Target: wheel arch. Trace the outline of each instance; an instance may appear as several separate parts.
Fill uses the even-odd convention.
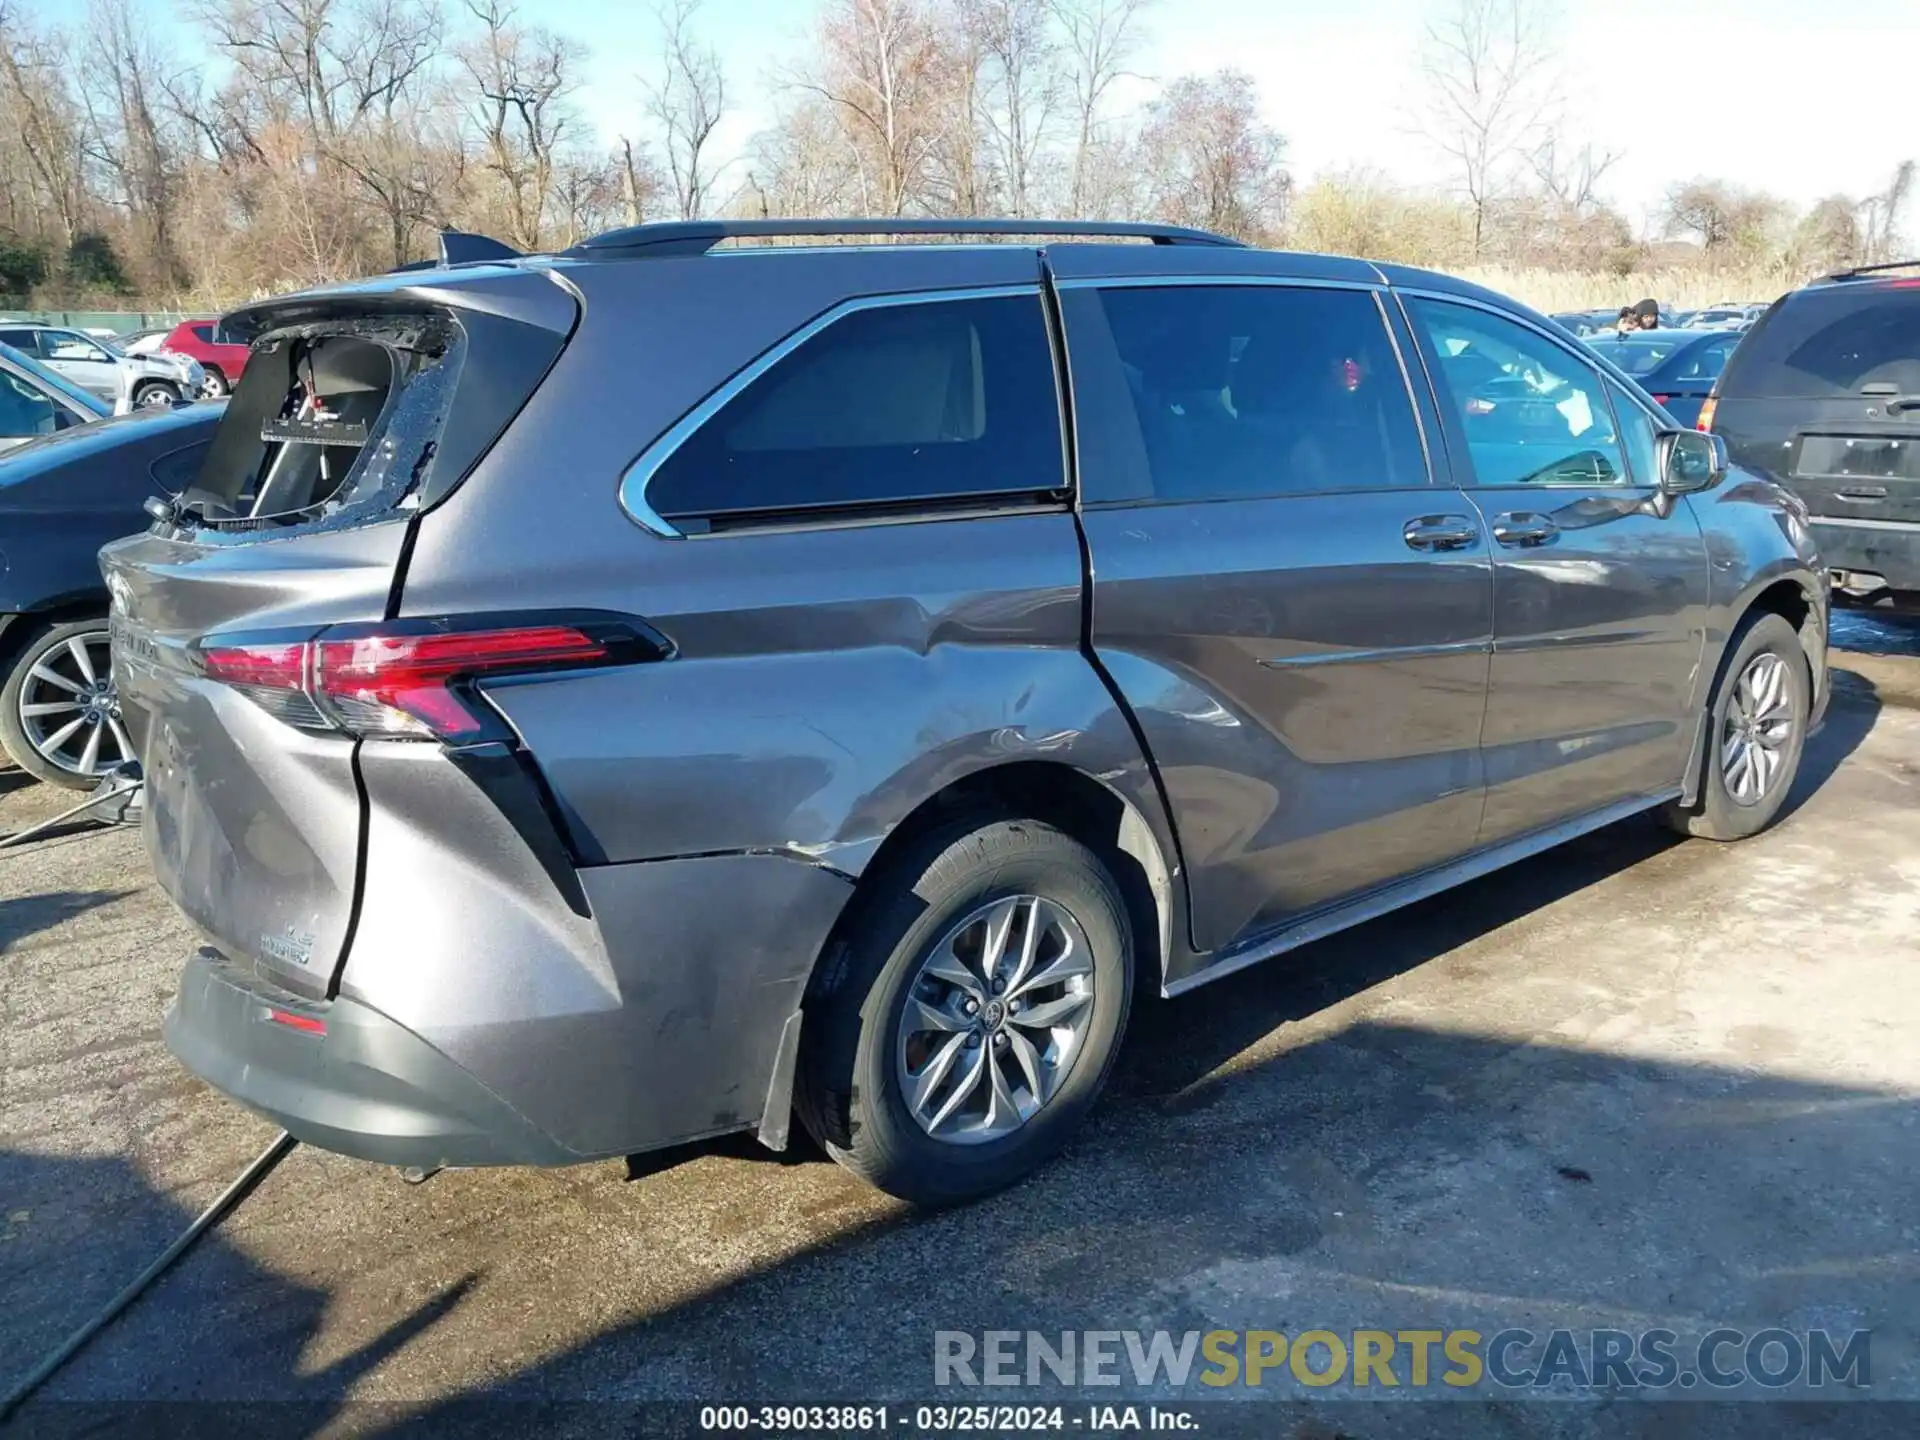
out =
[[[1727,609],[1731,618],[1721,637],[1710,681],[1697,707],[1696,728],[1682,790],[1681,805],[1688,808],[1698,802],[1705,776],[1705,766],[1710,748],[1711,716],[1736,640],[1756,614],[1775,614],[1786,620],[1798,632],[1810,669],[1816,716],[1824,698],[1827,642],[1826,611],[1819,578],[1810,572],[1797,571],[1760,577]]]
[[[1177,919],[1178,865],[1169,840],[1131,799],[1077,766],[1062,761],[1023,759],[982,767],[950,781],[911,809],[893,826],[855,876],[855,891],[816,959],[815,974],[841,938],[842,928],[858,919],[863,889],[888,870],[893,859],[924,832],[966,814],[1028,818],[1050,823],[1088,846],[1110,866],[1127,902],[1137,944],[1136,984],[1151,976],[1156,991],[1164,985]]]
[[[110,597],[103,588],[96,591],[77,591],[49,598],[23,610],[0,616],[0,680],[18,656],[32,634],[44,626],[94,618],[104,618],[110,610]]]

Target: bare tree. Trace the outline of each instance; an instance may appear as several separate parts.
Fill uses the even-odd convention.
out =
[[[1714,253],[1741,247],[1753,252],[1766,247],[1788,214],[1788,207],[1778,197],[1743,190],[1720,180],[1697,179],[1671,186],[1661,207],[1665,233],[1670,237],[1694,237],[1704,251]]]
[[[981,100],[979,116],[992,140],[995,166],[1004,182],[1006,211],[1019,218],[1032,214],[1036,174],[1059,99],[1061,80],[1048,0],[961,0],[962,23],[978,51]]]
[[[466,0],[482,31],[462,49],[460,57],[475,96],[471,109],[484,147],[486,169],[498,180],[506,207],[505,217],[511,242],[527,250],[541,247],[561,144],[574,122],[567,102],[576,88],[581,52],[577,44],[541,27],[517,24],[514,11],[500,0]]]
[[[168,61],[155,39],[138,24],[127,0],[93,0],[82,45],[80,94],[89,114],[88,156],[104,175],[115,203],[123,207],[131,224],[141,232],[150,268],[149,278],[168,288],[181,282],[184,273],[175,245],[175,224],[183,143],[164,98]]]
[[[1900,163],[1887,189],[1861,202],[1860,208],[1863,231],[1861,250],[1868,264],[1895,260],[1902,214],[1911,195],[1915,174],[1915,161],[1907,160]]]
[[[861,206],[859,163],[855,148],[830,103],[813,96],[783,113],[773,127],[755,136],[750,150],[746,197],[749,213],[764,218],[846,214]]]
[[[1559,103],[1553,36],[1542,0],[1447,0],[1448,8],[1425,27],[1420,53],[1426,92],[1421,128],[1452,163],[1459,188],[1471,211],[1473,247],[1477,256],[1487,247],[1490,213],[1513,181],[1519,159],[1534,150]]]
[[[1598,149],[1589,142],[1568,154],[1562,153],[1557,137],[1549,135],[1531,153],[1529,161],[1533,174],[1547,196],[1567,210],[1585,213],[1602,203],[1598,192],[1600,183],[1621,157],[1616,151]]]
[[[1103,149],[1101,110],[1113,85],[1128,73],[1126,66],[1138,41],[1139,20],[1151,0],[1049,0],[1050,9],[1064,36],[1068,60],[1067,81],[1077,130],[1071,163],[1068,197],[1069,212],[1076,217],[1090,214],[1094,208],[1093,175]]]
[[[1271,239],[1284,223],[1291,181],[1283,165],[1284,139],[1260,121],[1254,83],[1246,73],[1227,69],[1208,77],[1183,77],[1172,82],[1153,107],[1141,138],[1142,165],[1156,214],[1166,221],[1214,230],[1255,241]]]
[[[922,0],[832,0],[820,18],[818,70],[793,82],[798,88],[822,98],[834,109],[854,146],[862,185],[863,209],[896,216],[923,202],[928,161],[938,141],[949,60],[938,25]]]
[[[23,161],[31,196],[30,209],[54,220],[53,234],[64,251],[71,246],[79,232],[84,206],[82,112],[65,82],[64,55],[56,38],[27,29],[13,10],[0,7],[0,123],[12,137]]]
[[[648,115],[659,128],[678,212],[682,219],[692,219],[707,209],[719,172],[710,162],[709,145],[727,110],[724,72],[717,50],[697,38],[693,24],[703,0],[663,0],[655,12],[661,33],[661,69],[657,79],[641,79]]]
[[[618,141],[616,160],[619,168],[619,181],[626,225],[639,225],[645,220],[655,197],[665,186],[657,166],[644,148],[637,151],[632,141],[622,135]]]

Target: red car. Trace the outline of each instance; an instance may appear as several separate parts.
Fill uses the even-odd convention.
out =
[[[249,357],[249,346],[229,340],[220,321],[216,319],[196,319],[183,322],[170,333],[158,348],[165,351],[186,356],[199,362],[205,371],[203,393],[208,398],[225,397],[239,381]]]

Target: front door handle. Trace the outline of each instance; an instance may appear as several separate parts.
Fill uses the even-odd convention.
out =
[[[1549,516],[1535,512],[1520,511],[1501,514],[1494,519],[1491,527],[1494,538],[1501,545],[1514,548],[1530,548],[1549,544],[1559,535],[1559,527]]]
[[[1480,531],[1478,524],[1470,517],[1444,514],[1414,517],[1403,528],[1403,539],[1410,548],[1431,551],[1455,551],[1470,548],[1478,542]]]

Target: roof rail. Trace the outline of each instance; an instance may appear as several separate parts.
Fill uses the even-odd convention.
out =
[[[1858,266],[1823,277],[1831,281],[1843,281],[1891,271],[1911,269],[1920,269],[1920,259],[1887,262]]]
[[[995,236],[1139,238],[1161,245],[1240,246],[1240,241],[1212,232],[1156,223],[988,218],[860,218],[712,220],[652,223],[615,229],[582,242],[571,253],[593,256],[688,256],[704,254],[723,241],[736,238],[863,236]]]
[[[483,235],[452,230],[441,230],[440,237],[440,258],[405,263],[387,273],[398,273],[443,268],[448,266],[522,258],[522,253],[499,241]]]

